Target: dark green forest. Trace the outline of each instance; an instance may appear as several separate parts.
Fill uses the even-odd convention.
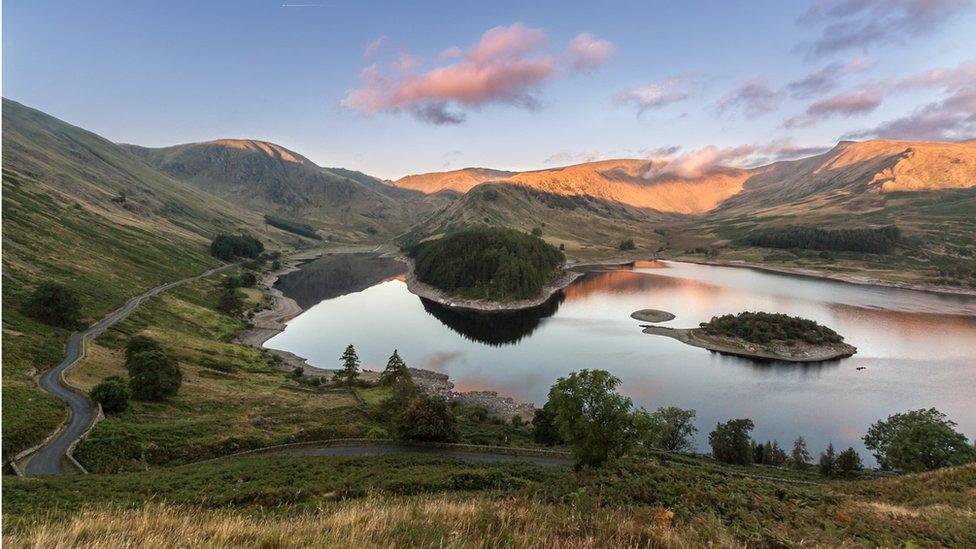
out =
[[[740,243],[752,246],[785,249],[806,249],[826,251],[847,251],[871,253],[889,253],[901,238],[900,230],[894,225],[875,228],[857,228],[830,230],[813,227],[797,226],[776,227],[756,230],[741,239]]]
[[[791,342],[802,341],[813,344],[842,342],[843,338],[834,331],[811,320],[777,313],[755,312],[743,312],[736,315],[730,314],[712,318],[710,322],[700,324],[707,334],[740,338],[753,343],[766,343],[776,340]]]
[[[314,228],[309,225],[275,216],[266,214],[264,218],[267,224],[288,232],[309,238],[319,240],[323,239],[320,235],[316,233]]]
[[[415,262],[415,273],[418,280],[459,296],[473,298],[486,298],[504,300],[529,298],[538,294],[545,284],[557,276],[565,258],[561,251],[537,237],[507,228],[473,228],[456,232],[439,239],[421,243],[410,250]]]

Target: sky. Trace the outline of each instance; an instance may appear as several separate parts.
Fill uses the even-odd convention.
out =
[[[525,171],[618,156],[663,159],[685,175],[714,164],[749,165],[815,153],[843,139],[962,139],[976,137],[976,7],[973,0],[840,0],[721,2],[508,2],[398,2],[322,0],[166,2],[6,0],[3,5],[2,94],[115,141],[155,147],[224,138],[250,138],[276,142],[324,166],[356,169],[382,178],[476,166]]]

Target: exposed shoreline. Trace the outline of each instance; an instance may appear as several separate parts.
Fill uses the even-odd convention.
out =
[[[931,284],[919,284],[904,282],[896,282],[859,275],[852,273],[833,273],[807,267],[773,266],[739,260],[713,260],[693,258],[679,256],[672,258],[660,258],[660,260],[690,263],[702,265],[746,268],[765,272],[825,280],[829,280],[865,286],[873,286],[916,291],[937,294],[959,296],[976,296],[976,289],[939,286]]]
[[[815,345],[805,344],[766,346],[750,343],[737,338],[729,338],[706,335],[703,330],[697,328],[685,329],[656,326],[643,326],[643,334],[660,335],[673,338],[683,343],[715,352],[752,359],[804,363],[831,361],[849,357],[856,353],[856,347],[845,343]]]
[[[280,277],[300,269],[301,264],[321,257],[323,253],[363,253],[363,250],[319,250],[312,255],[304,256],[300,254],[292,257],[280,269],[266,273],[257,283],[270,302],[270,307],[255,313],[251,319],[252,327],[242,331],[234,338],[236,343],[252,347],[277,357],[281,360],[278,369],[289,373],[297,368],[302,370],[305,376],[331,378],[337,370],[321,368],[308,364],[307,359],[286,351],[269,348],[264,345],[268,340],[285,330],[288,322],[304,311],[296,301],[274,287]],[[530,420],[536,408],[534,403],[520,402],[492,391],[455,392],[453,383],[447,374],[416,368],[409,368],[415,383],[427,393],[485,408],[490,414],[510,420],[517,414],[524,420]],[[380,371],[362,370],[360,377],[367,381],[378,381]]]
[[[418,280],[414,274],[414,266],[411,259],[399,258],[407,263],[408,267],[406,278],[407,289],[413,294],[455,311],[489,314],[503,314],[514,313],[539,307],[551,299],[555,294],[564,289],[585,273],[568,268],[564,270],[562,274],[544,287],[538,296],[531,298],[503,302],[486,299],[469,299],[452,296],[441,290]]]

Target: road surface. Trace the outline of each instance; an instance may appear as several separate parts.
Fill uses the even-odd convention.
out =
[[[38,382],[42,389],[64,401],[70,408],[70,420],[57,435],[28,457],[23,469],[25,475],[60,475],[65,473],[63,464],[68,450],[88,429],[94,418],[95,406],[84,394],[64,383],[62,375],[84,357],[84,342],[95,338],[116,323],[124,319],[139,305],[147,299],[179,285],[208,276],[231,266],[227,265],[213,269],[199,275],[161,285],[133,298],[124,305],[84,331],[73,333],[69,338],[66,345],[66,355],[60,364],[44,373]]]

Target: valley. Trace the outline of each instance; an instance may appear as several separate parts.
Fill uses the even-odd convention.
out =
[[[393,519],[360,535],[363,543],[433,543],[454,527],[491,539],[527,542],[527,532],[540,529],[552,543],[579,541],[596,531],[610,541],[691,544],[705,536],[732,542],[815,539],[824,545],[862,539],[882,544],[911,538],[950,544],[971,540],[972,464],[917,476],[879,479],[871,469],[842,481],[816,474],[815,466],[731,465],[694,451],[666,452],[642,445],[620,459],[618,473],[598,468],[576,477],[564,463],[569,445],[540,443],[529,410],[540,410],[554,381],[582,368],[603,368],[622,378],[621,392],[641,406],[695,408],[702,429],[689,444],[706,449],[706,426],[738,416],[756,419],[756,440],[789,441],[803,434],[816,452],[831,442],[863,451],[860,437],[870,423],[891,413],[936,402],[968,434],[976,424],[965,393],[976,288],[976,143],[846,142],[819,156],[749,169],[718,168],[694,177],[664,172],[650,160],[612,160],[530,172],[478,169],[424,174],[388,181],[350,170],[320,167],[298,153],[264,141],[229,139],[159,148],[117,144],[13,101],[3,100],[3,295],[4,533],[14,545],[80,542],[74,535],[97,520],[124,540],[143,512],[157,518],[136,536],[169,536],[196,514],[210,517],[183,540],[211,539],[220,521],[251,521],[238,541],[259,543],[271,527],[319,507],[334,513],[384,513]],[[490,318],[411,294],[399,259],[407,250],[484,227],[515,230],[564,254],[572,274],[526,312]],[[35,381],[62,361],[69,338],[147,290],[185,278],[187,283],[149,297],[87,345],[82,361],[67,373],[65,382],[87,393],[111,376],[130,376],[126,347],[135,336],[150,337],[181,371],[180,391],[166,400],[131,400],[124,412],[108,413],[76,447],[73,456],[92,474],[16,479],[8,458],[42,442],[71,416],[67,408]],[[790,369],[717,355],[644,334],[629,314],[647,306],[674,312],[673,326],[698,324],[716,315],[754,309],[801,314],[835,328],[859,349],[853,358]],[[396,386],[375,384],[395,349],[423,391],[450,396],[454,444],[471,445],[472,453],[557,456],[553,467],[529,460],[469,462],[438,451],[426,456],[397,452],[404,404]],[[750,245],[747,236],[791,226],[869,230],[892,225],[901,231],[888,250],[817,249],[823,243],[776,248]],[[52,326],[28,314],[34,290],[45,281],[60,284],[79,297],[81,316],[76,326]],[[347,456],[335,451],[211,459],[274,445],[353,439],[385,450]],[[259,257],[215,258],[209,247],[217,235],[253,235],[265,248]],[[347,345],[355,344],[363,374],[356,385],[329,382]],[[289,543],[322,543],[355,537],[337,525],[316,523],[317,533],[284,535]],[[554,284],[547,269],[512,286],[479,287],[488,303],[519,296],[527,280]],[[843,409],[824,411],[819,403],[854,389],[865,398]],[[868,503],[879,500],[920,518],[907,525]],[[904,498],[901,484],[940,486],[931,498]],[[599,509],[583,524],[556,518],[583,508]],[[755,494],[751,514],[735,507],[744,493]],[[273,281],[289,263],[293,271],[269,289],[254,280]],[[486,409],[485,401],[505,400],[507,413]],[[415,518],[419,508],[439,518],[433,523]],[[132,494],[154,494],[155,504]],[[819,529],[825,519],[838,529]]]

